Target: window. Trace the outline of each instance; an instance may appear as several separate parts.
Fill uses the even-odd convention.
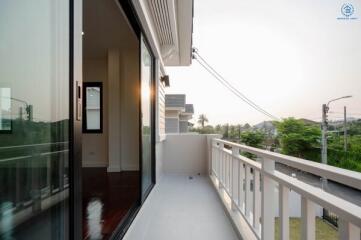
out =
[[[0,133],[11,133],[12,127],[11,107],[11,93],[10,88],[0,88]]]
[[[103,129],[102,122],[103,111],[102,100],[102,82],[87,82],[83,84],[84,88],[83,99],[84,99],[83,106],[83,114],[84,118],[83,123],[83,133],[102,133]]]
[[[69,59],[72,52],[69,39],[72,33],[69,20],[72,13],[69,0],[49,0],[33,1],[5,0],[0,2],[0,34],[1,38],[0,57],[0,196],[0,239],[22,239],[65,240],[70,239],[69,229],[71,220],[69,195],[74,193],[70,189],[70,167],[74,161],[69,147],[72,143],[69,133],[70,120],[70,81],[69,77],[73,75]]]
[[[142,126],[141,130],[142,152],[142,196],[144,200],[153,185],[154,181],[154,131],[155,127],[154,122],[154,92],[153,88],[154,84],[154,76],[153,78],[154,70],[154,58],[146,43],[145,39],[141,37],[141,58],[140,62],[141,66],[141,122]]]

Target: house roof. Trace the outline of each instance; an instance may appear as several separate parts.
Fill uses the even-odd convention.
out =
[[[194,114],[194,109],[193,104],[186,104],[185,107],[185,112],[188,113]]]
[[[166,94],[165,97],[165,107],[168,108],[184,108],[185,110],[186,104],[185,105],[186,100],[186,95],[184,94]]]

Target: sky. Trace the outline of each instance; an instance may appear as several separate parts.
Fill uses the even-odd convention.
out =
[[[330,119],[342,119],[343,106],[347,106],[349,117],[361,117],[361,0],[348,1],[354,8],[353,20],[342,20],[341,6],[346,2],[339,0],[232,0],[194,0],[193,46],[197,48],[200,55],[240,91],[270,113],[280,118],[293,117],[321,121],[321,105],[332,99],[351,94],[352,98],[338,101],[330,105]],[[166,93],[185,93],[187,103],[194,103],[195,113],[193,121],[195,123],[199,114],[206,114],[210,124],[253,124],[270,119],[247,105],[219,83],[195,61],[188,67],[168,67],[167,72],[170,77],[170,87],[166,89]]]

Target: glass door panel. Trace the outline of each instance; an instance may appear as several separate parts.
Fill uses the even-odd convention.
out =
[[[143,199],[152,185],[152,142],[153,133],[152,104],[153,100],[152,87],[152,83],[153,65],[152,56],[144,41],[143,37],[141,40],[141,125],[142,147],[141,151],[142,155],[142,193]]]
[[[69,2],[65,0],[48,0],[34,1],[12,0],[1,0],[0,5],[0,154],[0,239],[9,240],[33,239],[40,240],[47,239],[51,240],[68,239],[69,208],[68,204],[69,188]]]

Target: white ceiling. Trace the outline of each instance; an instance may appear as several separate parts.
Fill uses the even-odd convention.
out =
[[[113,48],[118,48],[120,51],[130,49],[137,49],[139,45],[138,39],[130,27],[122,12],[114,0],[87,0],[83,2],[83,30],[84,34],[83,39],[83,54],[85,58],[98,58],[107,56],[107,50]]]

